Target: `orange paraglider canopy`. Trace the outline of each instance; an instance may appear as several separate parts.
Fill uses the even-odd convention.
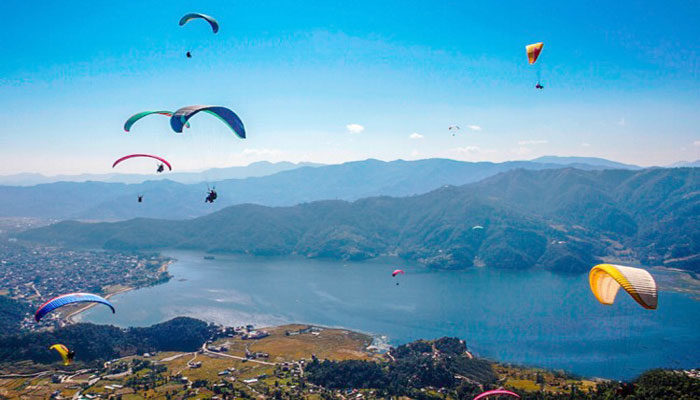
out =
[[[529,64],[534,64],[539,56],[542,50],[543,46],[543,42],[541,42],[532,44],[526,46],[526,50],[528,58]]]

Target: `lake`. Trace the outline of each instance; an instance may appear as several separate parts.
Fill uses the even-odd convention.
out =
[[[700,366],[700,302],[680,293],[660,291],[658,310],[644,310],[621,290],[613,307],[599,304],[590,291],[587,275],[562,275],[541,271],[510,271],[476,268],[460,271],[437,271],[388,259],[357,263],[312,260],[291,257],[275,258],[217,255],[215,260],[204,260],[202,253],[169,251],[164,254],[178,259],[169,269],[174,278],[168,283],[125,293],[111,298],[118,312],[113,315],[104,307],[95,307],[79,316],[82,321],[121,326],[146,326],[184,315],[222,324],[268,326],[296,322],[346,328],[372,334],[382,341],[396,345],[422,338],[453,336],[465,339],[470,350],[481,356],[500,361],[565,370],[582,376],[628,379],[647,369],[659,367],[690,368]],[[407,273],[393,279],[390,274],[398,266]]]

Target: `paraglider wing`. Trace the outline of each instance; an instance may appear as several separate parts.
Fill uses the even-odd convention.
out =
[[[202,111],[204,111],[217,117],[223,122],[227,124],[236,134],[240,138],[245,140],[246,136],[245,129],[242,121],[233,111],[225,107],[217,106],[194,105],[178,109],[172,116],[170,120],[171,127],[174,131],[179,133],[182,132],[183,127],[193,116]]]
[[[478,400],[493,396],[508,396],[516,398],[520,398],[520,396],[513,392],[506,390],[502,389],[498,389],[496,390],[492,390],[484,392],[475,397],[473,400]]]
[[[476,225],[472,227],[472,230],[483,230],[484,228],[484,227],[480,225]]]
[[[74,355],[74,353],[70,351],[67,347],[62,344],[54,344],[48,349],[53,350],[55,350],[59,353],[63,360],[64,365],[70,365]]]
[[[460,127],[455,125],[451,125],[453,126],[449,126],[448,129],[449,130],[460,130]]]
[[[649,272],[643,269],[609,264],[600,264],[593,267],[589,274],[589,281],[592,292],[600,303],[608,305],[612,305],[620,286],[639,304],[646,309],[657,309],[657,287],[655,281]]]
[[[169,111],[145,111],[136,114],[132,116],[126,121],[124,125],[124,131],[129,132],[134,123],[143,118],[150,115],[155,114],[163,115],[169,117],[173,116],[173,112]],[[185,125],[189,128],[189,124]]]
[[[168,167],[168,169],[172,171],[172,168],[170,163],[166,160],[158,156],[146,154],[131,154],[133,155],[128,155],[120,158],[114,162],[112,168],[116,167],[119,164],[124,161],[128,159],[142,157],[152,158],[162,162],[162,163]]]
[[[394,277],[398,275],[399,274],[405,274],[405,272],[404,271],[400,269],[397,269],[392,272],[392,277]]]
[[[40,306],[35,313],[35,320],[38,321],[47,314],[59,308],[69,304],[88,302],[99,303],[104,304],[111,308],[112,312],[115,313],[115,309],[113,305],[105,299],[97,295],[88,293],[71,293],[58,296],[49,300]]]
[[[182,17],[179,22],[179,26],[183,26],[190,21],[194,19],[203,19],[209,23],[212,29],[215,34],[219,31],[219,25],[217,21],[212,17],[204,14],[198,13],[189,13]]]
[[[544,43],[541,42],[532,44],[526,46],[526,50],[529,64],[534,64],[539,56],[541,52],[543,47],[543,44]]]

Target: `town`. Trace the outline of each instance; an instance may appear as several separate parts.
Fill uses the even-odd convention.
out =
[[[135,288],[157,284],[168,280],[167,265],[171,260],[156,254],[142,254],[88,250],[76,250],[36,245],[19,241],[10,234],[6,229],[0,235],[0,294],[27,304],[32,310],[47,300],[61,294],[73,292],[87,292],[108,295]],[[21,325],[23,330],[33,330],[66,323],[62,314],[56,313],[37,324],[29,313]]]

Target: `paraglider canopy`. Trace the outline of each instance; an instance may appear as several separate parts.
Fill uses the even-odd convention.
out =
[[[397,269],[392,272],[392,277],[395,277],[400,274],[405,274],[405,272],[404,271],[400,269]]]
[[[61,344],[55,344],[49,347],[50,350],[55,350],[59,353],[63,360],[64,365],[70,365],[73,359],[75,354],[74,352],[69,350],[65,345]]]
[[[490,390],[482,393],[476,396],[473,400],[478,400],[493,396],[507,396],[516,398],[520,398],[520,396],[513,392],[507,390],[501,389],[498,389],[494,390]]]
[[[600,264],[593,267],[589,274],[589,281],[592,292],[600,303],[607,305],[613,305],[616,295],[621,286],[638,304],[647,309],[656,309],[658,296],[656,282],[648,271],[640,268],[629,267],[610,264]]]
[[[472,230],[483,230],[484,228],[484,227],[480,225],[476,225],[472,227]]]
[[[35,313],[35,320],[38,322],[47,314],[59,308],[70,304],[88,302],[99,303],[104,304],[111,308],[112,312],[115,313],[115,309],[113,305],[105,299],[97,295],[88,293],[69,293],[52,298],[40,306]]]
[[[216,19],[210,16],[204,14],[198,13],[189,13],[182,17],[179,22],[179,26],[183,26],[193,19],[203,19],[209,23],[212,29],[215,34],[219,31],[219,25]]]
[[[532,44],[526,46],[526,50],[529,64],[534,64],[537,60],[543,48],[543,42],[541,42]]]
[[[172,167],[170,163],[166,160],[158,156],[146,154],[131,154],[133,155],[128,155],[120,158],[116,160],[113,164],[112,168],[116,167],[119,164],[127,159],[144,157],[151,158],[155,159],[161,162],[168,167],[168,169],[172,171]]]
[[[172,116],[170,120],[170,123],[173,130],[178,133],[182,132],[184,124],[185,124],[196,114],[203,111],[215,116],[227,125],[239,138],[244,139],[246,138],[245,128],[240,118],[231,110],[225,107],[219,106],[193,105],[178,109]]]

